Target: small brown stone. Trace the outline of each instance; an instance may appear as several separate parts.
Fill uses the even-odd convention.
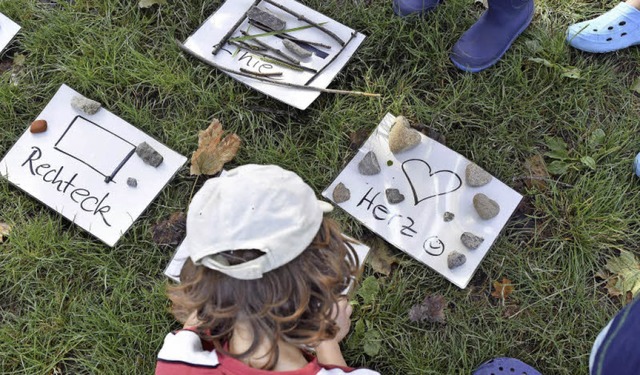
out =
[[[47,121],[45,120],[40,119],[33,122],[30,127],[30,132],[35,134],[45,132],[47,129]]]

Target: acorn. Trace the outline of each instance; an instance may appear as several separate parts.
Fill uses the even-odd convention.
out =
[[[47,122],[44,120],[40,119],[33,122],[30,127],[30,132],[35,134],[45,132],[47,129]]]

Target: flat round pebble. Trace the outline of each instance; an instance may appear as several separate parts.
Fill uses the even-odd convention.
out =
[[[45,132],[47,129],[47,121],[45,120],[40,119],[35,121],[30,125],[30,132],[35,134]]]
[[[493,218],[498,215],[500,211],[500,207],[498,203],[485,195],[486,194],[479,193],[474,196],[473,200],[473,204],[479,216],[484,220],[488,220]]]
[[[466,257],[464,254],[454,251],[448,255],[447,260],[448,267],[449,269],[453,269],[458,267],[466,263]]]
[[[333,192],[332,196],[335,203],[342,203],[348,201],[350,198],[350,190],[341,182],[337,184],[333,191]]]
[[[484,238],[478,236],[470,232],[464,232],[461,236],[461,241],[468,249],[473,250],[477,249],[482,243],[484,240]]]

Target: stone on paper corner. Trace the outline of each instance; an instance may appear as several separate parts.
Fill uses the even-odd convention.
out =
[[[476,249],[481,245],[484,240],[484,238],[478,236],[470,232],[464,232],[461,236],[461,241],[464,245],[466,247],[471,250],[475,250]]]
[[[389,132],[389,147],[392,153],[397,153],[411,149],[417,146],[421,141],[421,137],[420,132],[410,127],[408,120],[403,116],[397,116]]]
[[[80,95],[77,95],[72,98],[71,103],[72,108],[78,111],[88,115],[92,115],[98,112],[101,107],[101,103],[96,101],[92,100]]]
[[[465,174],[466,176],[466,181],[469,186],[474,187],[478,187],[483,186],[487,184],[492,180],[492,176],[487,172],[476,164],[474,163],[469,163],[466,168]]]
[[[374,175],[378,174],[381,170],[376,156],[373,151],[369,151],[358,164],[358,168],[359,172],[363,175]]]
[[[348,201],[350,198],[350,190],[341,182],[335,186],[332,195],[334,202],[339,204]]]
[[[453,269],[458,267],[461,266],[466,263],[466,256],[463,254],[456,251],[452,251],[447,257],[447,264],[449,269]]]
[[[480,217],[484,220],[488,220],[493,218],[498,215],[500,211],[500,207],[498,203],[485,195],[486,194],[479,193],[474,196],[473,201],[473,205],[476,211]]]
[[[163,161],[163,156],[154,149],[148,144],[146,142],[142,142],[137,146],[135,151],[138,156],[147,164],[157,168],[157,167],[161,165]]]

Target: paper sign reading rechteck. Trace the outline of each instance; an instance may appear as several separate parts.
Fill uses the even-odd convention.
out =
[[[275,85],[263,82],[251,77],[241,76],[232,72],[257,76],[271,81],[326,88],[345,65],[364,39],[364,35],[294,0],[229,0],[224,3],[201,27],[184,42],[185,47],[193,54],[213,64],[223,68],[234,78],[268,95],[297,108],[304,110],[321,94],[317,91]],[[267,33],[272,33],[258,38],[241,40],[233,39]]]
[[[20,26],[4,15],[5,14],[0,13],[0,51],[4,50],[18,32],[20,30]]]
[[[36,119],[47,121],[46,131],[34,134],[28,128],[0,162],[0,174],[15,185],[109,245],[113,247],[121,237],[186,161],[185,157],[175,152],[104,108],[91,115],[73,108],[71,104],[73,98],[80,95],[64,84]],[[141,158],[136,151],[143,142],[162,157],[162,162],[154,166]]]
[[[445,146],[419,133],[417,146],[394,154],[389,149],[389,133],[396,117],[388,113],[356,155],[322,194],[334,202],[387,241],[444,276],[460,288],[466,287],[475,271],[522,198],[518,193],[500,181],[486,174],[490,182],[478,187],[470,186],[466,178],[466,169],[471,162]],[[485,207],[483,219],[474,204],[474,196],[477,205]],[[485,211],[491,212],[494,216],[489,218]],[[495,203],[500,207],[497,214]]]

